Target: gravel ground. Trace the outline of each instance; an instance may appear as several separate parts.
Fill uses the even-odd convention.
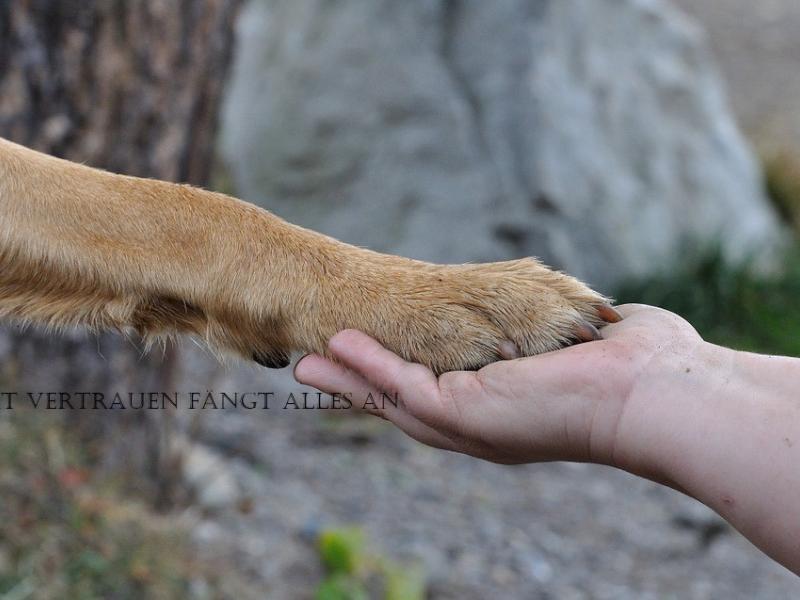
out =
[[[800,597],[800,580],[769,560],[704,506],[678,493],[609,468],[586,465],[562,464],[504,467],[421,446],[383,422],[371,418],[322,414],[318,411],[272,410],[266,411],[222,411],[205,414],[199,439],[225,459],[226,469],[234,475],[242,497],[252,500],[252,509],[247,515],[235,509],[221,509],[194,530],[200,546],[227,547],[233,559],[262,584],[265,598],[309,599],[322,575],[311,539],[321,528],[353,524],[363,527],[376,551],[391,558],[420,562],[427,571],[432,599],[476,600],[497,596],[511,600],[534,598],[749,598],[771,599]],[[218,391],[277,391],[276,397],[302,388],[284,378],[267,381],[263,373],[245,367],[227,372],[214,388]]]

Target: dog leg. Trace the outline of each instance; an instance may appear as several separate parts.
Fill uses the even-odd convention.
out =
[[[352,246],[290,224],[261,209],[228,196],[183,185],[117,175],[51,157],[0,139],[0,315],[53,328],[84,326],[97,330],[134,330],[147,338],[186,332],[205,339],[211,347],[228,349],[273,368],[287,365],[291,351],[325,352],[327,340],[339,330],[357,327],[407,359],[423,363],[438,372],[478,367],[502,358],[531,355],[597,336],[596,329],[603,321],[618,319],[605,298],[571,277],[550,270],[533,259],[475,265],[437,265],[381,254]]]

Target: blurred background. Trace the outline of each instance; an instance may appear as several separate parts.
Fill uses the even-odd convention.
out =
[[[0,135],[53,154],[124,173],[194,183],[237,195],[302,225],[375,249],[438,262],[486,261],[536,255],[624,301],[658,304],[684,315],[710,340],[743,349],[800,356],[800,257],[796,243],[800,220],[800,8],[789,0],[494,0],[180,0],[80,1],[0,0]],[[488,598],[791,598],[800,595],[800,580],[763,556],[708,509],[672,491],[603,467],[568,464],[503,467],[419,446],[382,422],[312,410],[44,411],[6,408],[0,400],[0,600],[75,598],[479,599]],[[238,363],[222,365],[191,341],[145,354],[135,340],[73,332],[56,336],[8,325],[0,331],[0,391],[221,392],[303,393],[288,372],[271,372]]]

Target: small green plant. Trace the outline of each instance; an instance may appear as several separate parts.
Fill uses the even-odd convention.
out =
[[[426,595],[425,591],[426,587],[424,573],[422,569],[418,567],[407,567],[395,565],[385,565],[386,577],[385,600],[420,600],[424,599]]]
[[[363,562],[364,550],[364,536],[361,529],[350,527],[323,531],[319,537],[318,545],[320,556],[324,565],[329,572],[350,575],[354,575]]]
[[[398,564],[384,557],[372,555],[366,549],[365,536],[360,529],[352,527],[324,530],[318,538],[318,549],[321,560],[327,572],[327,576],[317,589],[316,600],[368,600],[376,598],[387,600],[423,600],[425,596],[425,579],[421,568]]]

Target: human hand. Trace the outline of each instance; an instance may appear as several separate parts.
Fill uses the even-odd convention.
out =
[[[449,372],[438,377],[421,365],[406,362],[357,330],[343,331],[330,340],[329,349],[340,365],[315,354],[300,360],[294,372],[297,380],[330,393],[351,393],[356,398],[384,392],[399,398],[398,405],[370,411],[391,421],[411,437],[426,444],[505,464],[560,460],[594,462],[626,466],[658,478],[649,465],[639,464],[642,453],[636,443],[648,440],[647,432],[659,427],[658,417],[664,412],[651,402],[652,394],[639,394],[644,381],[649,388],[671,385],[664,373],[677,370],[706,344],[686,321],[664,310],[641,305],[627,305],[618,308],[625,320],[602,329],[604,339],[529,358],[493,363],[475,372]]]
[[[296,379],[331,393],[350,392],[355,399],[383,391],[399,398],[398,405],[370,411],[387,419],[420,442],[501,463],[567,460],[608,464],[679,489],[713,508],[760,548],[800,575],[800,530],[796,501],[800,491],[800,422],[796,392],[800,374],[800,359],[741,353],[706,343],[685,320],[664,310],[641,305],[618,307],[625,320],[602,329],[603,339],[528,358],[491,364],[476,372],[450,372],[438,377],[422,366],[404,361],[358,331],[343,331],[330,340],[329,349],[339,364],[311,354],[297,363]]]

